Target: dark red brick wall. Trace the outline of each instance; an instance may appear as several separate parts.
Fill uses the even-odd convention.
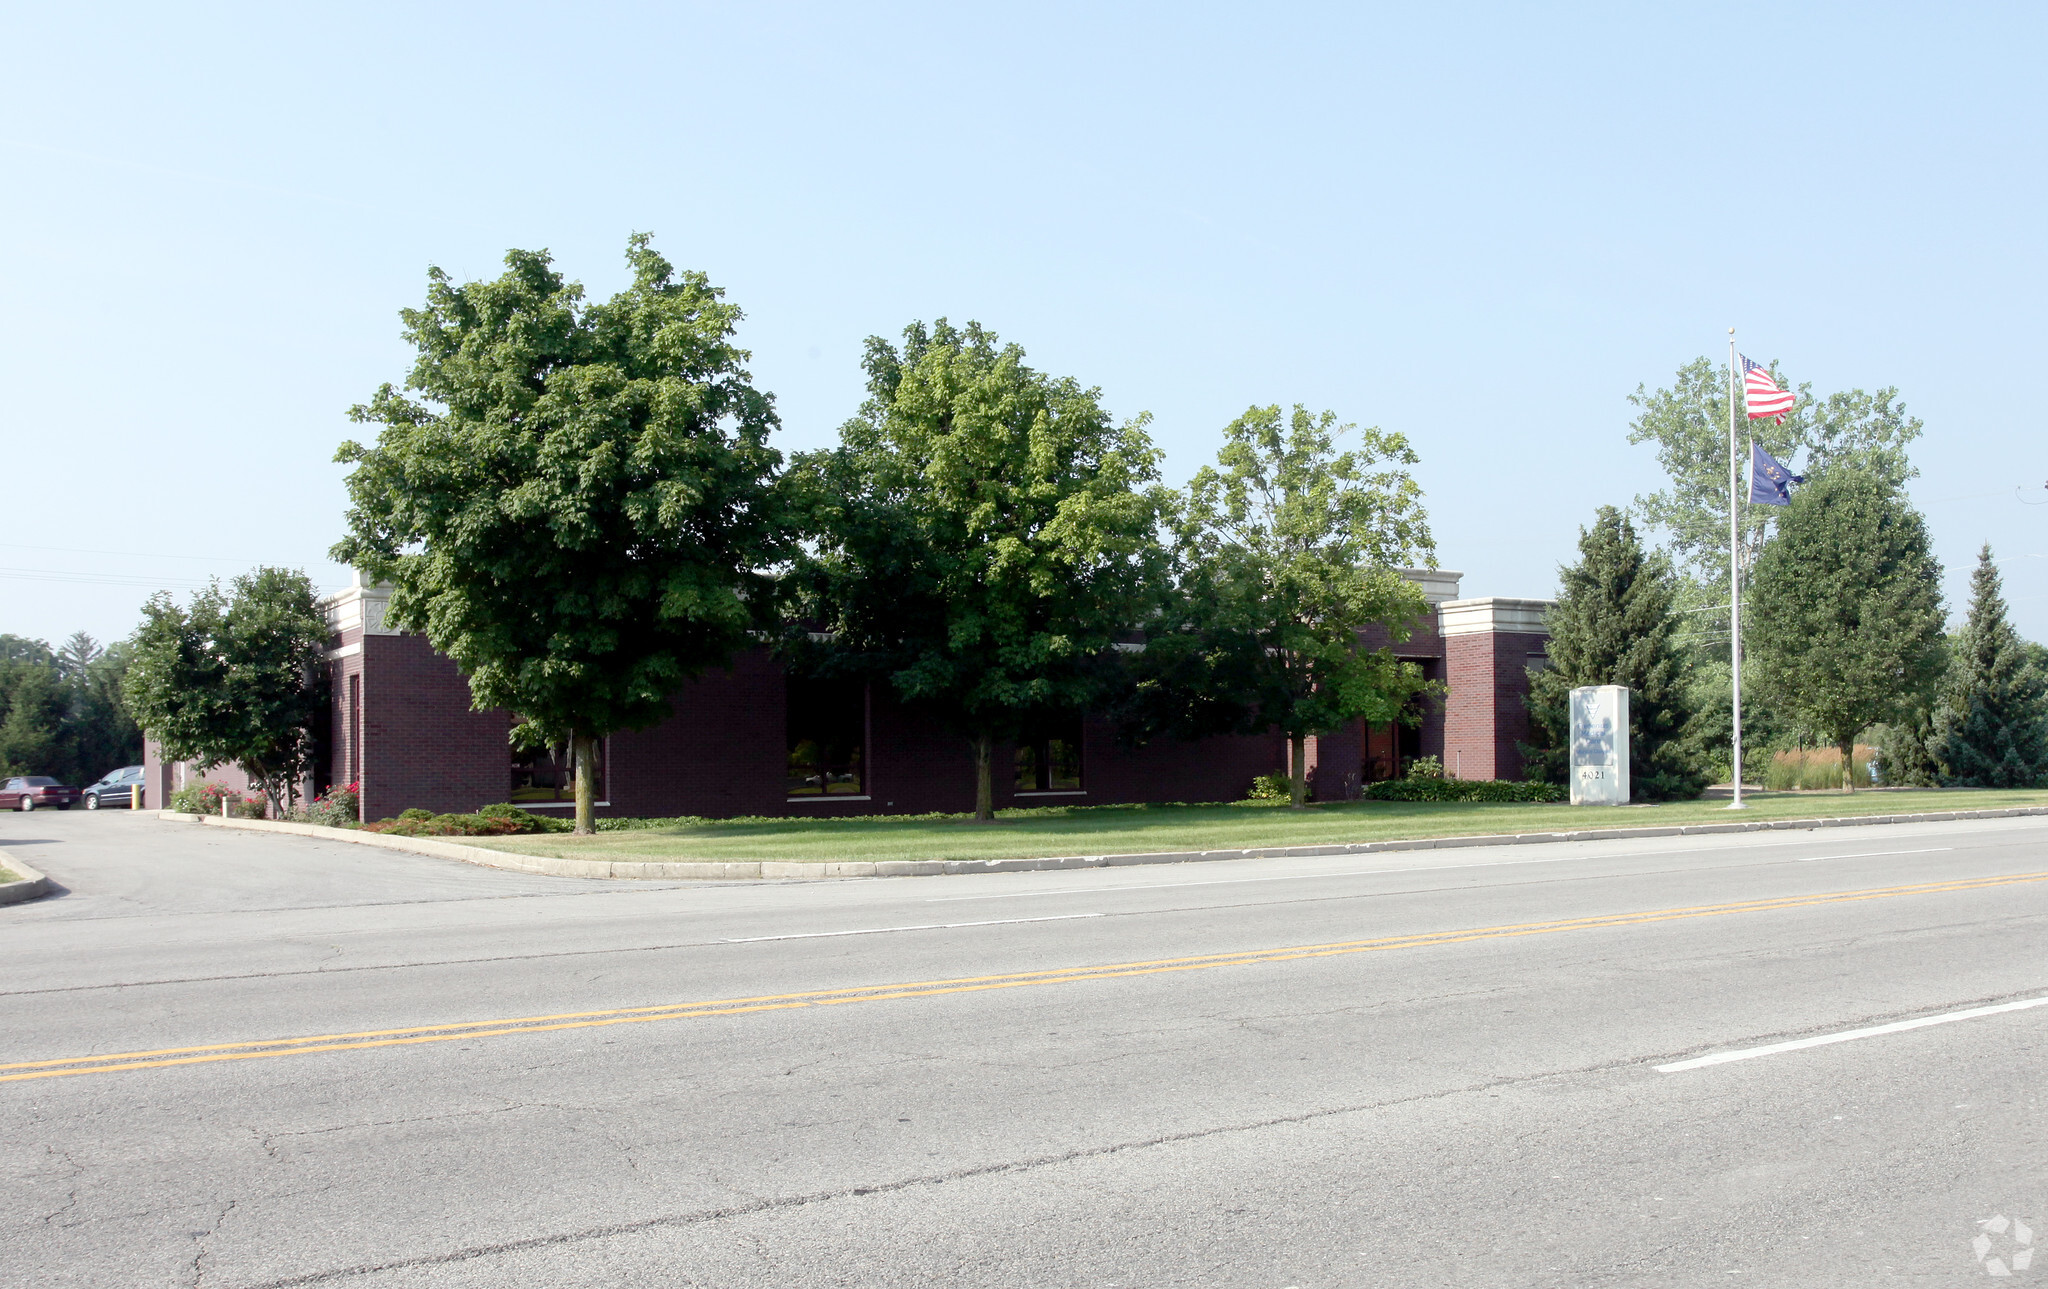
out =
[[[646,817],[688,815],[719,817],[784,813],[784,684],[782,670],[761,650],[737,657],[731,670],[710,673],[685,686],[671,701],[672,716],[644,730],[619,732],[610,738],[606,814]]]
[[[438,812],[468,812],[484,804],[506,800],[510,788],[509,717],[502,711],[473,711],[468,686],[450,659],[435,652],[424,637],[409,635],[367,635],[357,658],[362,678],[362,774],[360,790],[363,818],[375,820],[415,807]]]
[[[895,701],[883,686],[870,689],[865,800],[789,801],[784,784],[785,681],[780,666],[766,651],[754,651],[686,686],[672,698],[670,717],[647,729],[614,733],[609,742],[603,813],[638,817],[967,812],[975,801],[972,750],[966,738]],[[416,636],[364,636],[352,631],[336,644],[363,644],[361,652],[333,663],[334,701],[328,762],[333,782],[351,765],[348,680],[360,678],[363,708],[363,816],[380,819],[412,806],[437,811],[469,811],[509,795],[508,714],[471,711],[468,686],[452,664]],[[1421,748],[1472,778],[1519,775],[1515,739],[1526,737],[1526,659],[1542,638],[1483,634],[1441,640],[1431,624],[1396,649],[1451,684],[1449,703],[1432,703],[1421,730]],[[1277,734],[1122,747],[1107,724],[1089,719],[1083,729],[1083,795],[1048,797],[1016,794],[1009,745],[994,750],[997,805],[1235,800],[1243,796],[1255,775],[1286,771],[1285,743]],[[1362,725],[1310,740],[1313,790],[1325,801],[1356,796],[1363,750]]]
[[[1447,773],[1467,779],[1521,779],[1524,763],[1517,743],[1527,741],[1530,733],[1527,705],[1529,664],[1542,656],[1547,637],[1541,635],[1503,632],[1483,632],[1450,637],[1447,641],[1449,694],[1446,703],[1443,762]]]

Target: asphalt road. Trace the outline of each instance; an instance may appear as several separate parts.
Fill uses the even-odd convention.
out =
[[[2048,1233],[2048,1006],[2029,1006],[1673,1071],[1696,1058],[2048,997],[2048,824],[2034,819],[974,877],[740,884],[608,884],[510,874],[440,860],[103,813],[0,815],[0,851],[49,872],[64,893],[0,911],[0,1283],[39,1286],[1004,1286],[1867,1285],[1982,1281]]]

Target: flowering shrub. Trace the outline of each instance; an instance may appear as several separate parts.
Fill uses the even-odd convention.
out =
[[[169,804],[172,810],[190,814],[221,815],[223,800],[233,803],[243,800],[240,793],[222,784],[205,780],[188,784],[172,793]]]
[[[306,822],[329,827],[357,827],[359,808],[359,783],[352,782],[340,787],[330,786],[325,793],[318,796],[305,808],[304,817]]]
[[[255,791],[237,801],[231,806],[230,813],[237,817],[249,819],[267,819],[268,809],[268,799],[262,791]]]

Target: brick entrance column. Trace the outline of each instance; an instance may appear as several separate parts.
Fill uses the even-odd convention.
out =
[[[1444,602],[1438,606],[1439,628],[1445,644],[1447,685],[1443,762],[1447,776],[1469,779],[1520,779],[1524,762],[1517,745],[1531,736],[1527,707],[1528,667],[1544,662],[1548,634],[1542,619],[1553,601],[1486,597]]]

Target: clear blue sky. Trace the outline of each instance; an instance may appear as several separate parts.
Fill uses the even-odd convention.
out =
[[[1301,402],[1413,437],[1444,566],[1466,571],[1465,593],[1546,596],[1595,507],[1660,485],[1650,450],[1626,445],[1627,393],[1725,345],[1725,329],[1817,390],[1893,385],[1927,424],[1914,498],[1929,516],[1956,605],[1979,541],[1994,542],[2021,630],[2048,639],[2048,504],[2042,430],[2044,9],[2035,5],[1579,6],[930,6],[15,6],[0,53],[0,382],[0,632],[125,635],[146,592],[265,562],[302,566],[326,586],[346,580],[324,555],[340,531],[345,410],[408,367],[395,312],[420,300],[429,263],[464,278],[494,274],[507,247],[545,247],[596,295],[617,289],[627,234],[648,229],[676,263],[705,270],[744,309],[756,380],[779,397],[785,450],[825,445],[860,400],[859,343],[918,318],[978,319],[1026,347],[1035,366],[1097,385],[1120,416],[1149,410],[1175,482],[1213,456],[1219,428],[1251,403]]]

